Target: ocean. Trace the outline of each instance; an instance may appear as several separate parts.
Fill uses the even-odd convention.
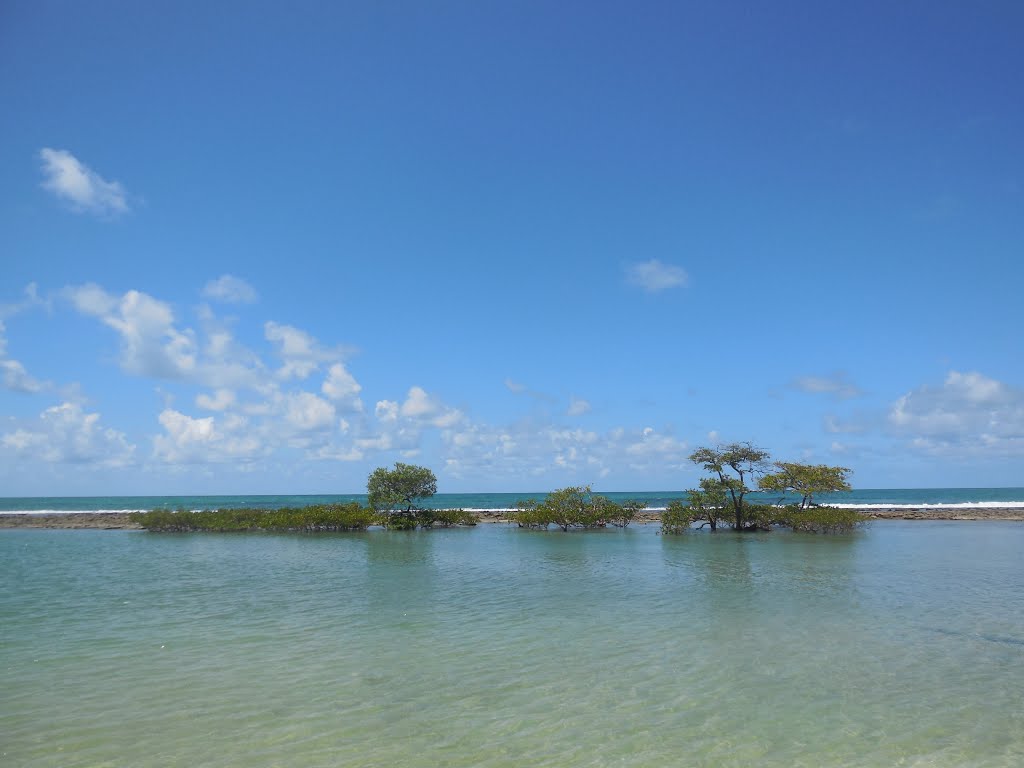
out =
[[[104,766],[384,767],[679,766],[1007,768],[1024,764],[1024,522],[877,521],[860,531],[835,537],[786,532],[659,535],[659,525],[571,533],[529,531],[501,525],[416,532],[373,531],[343,534],[157,534],[140,531],[0,529],[0,764],[29,768]],[[894,495],[909,504],[964,498]],[[94,508],[127,508],[109,500],[96,500]]]
[[[198,510],[203,509],[268,508],[293,507],[332,502],[366,501],[365,494],[319,495],[229,495],[173,496],[17,497],[0,498],[0,514],[57,512],[144,511],[161,508]],[[927,488],[923,489],[856,489],[850,492],[835,494],[823,494],[816,498],[816,502],[861,508],[880,508],[961,507],[966,509],[985,507],[1024,507],[1024,488]],[[543,499],[545,492],[517,492],[513,493],[441,493],[428,500],[424,506],[438,509],[459,508],[474,510],[500,510],[514,508],[517,501],[524,499]],[[641,499],[652,509],[663,509],[670,500],[684,498],[684,491],[611,492],[604,494],[614,500]],[[777,503],[780,498],[778,494],[754,494],[747,497],[754,503]]]

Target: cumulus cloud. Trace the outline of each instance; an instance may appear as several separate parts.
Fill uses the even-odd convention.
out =
[[[685,286],[688,281],[688,276],[685,270],[680,267],[664,263],[656,259],[634,263],[626,266],[626,276],[629,283],[649,293],[656,293],[673,288]]]
[[[635,457],[655,457],[677,463],[685,459],[687,444],[670,435],[657,432],[653,427],[646,427],[640,433],[637,439],[627,444],[625,448],[626,454]]]
[[[301,448],[309,458],[352,458],[358,449],[355,439],[372,440],[377,437],[361,417],[354,426],[338,416],[340,412],[362,414],[361,385],[342,362],[342,347],[326,347],[310,334],[293,326],[268,321],[263,328],[270,352],[281,361],[278,367],[236,341],[230,329],[207,304],[199,308],[200,332],[179,323],[170,304],[135,289],[116,295],[93,283],[66,287],[61,295],[81,314],[95,318],[118,334],[120,369],[131,374],[204,389],[193,394],[195,406],[208,414],[191,415],[175,408],[169,400],[158,419],[161,430],[153,439],[153,456],[164,463],[181,464],[238,460],[252,463],[282,449]],[[399,450],[416,450],[421,428],[450,422],[452,413],[431,398],[419,403],[414,396],[406,405],[405,423],[389,426],[387,440]],[[325,368],[325,376],[316,392],[300,385],[291,392],[283,391],[284,382],[298,382]],[[20,376],[21,371],[7,365],[9,376]],[[395,403],[396,419],[403,407]],[[434,409],[415,414],[417,407]]]
[[[256,302],[259,295],[249,283],[242,279],[229,274],[225,274],[220,277],[207,283],[203,290],[203,296],[211,300],[235,304]]]
[[[90,213],[105,217],[113,217],[129,211],[126,192],[119,182],[106,180],[67,151],[44,148],[39,151],[44,179],[42,186],[69,204],[74,211]]]
[[[80,312],[96,317],[119,334],[121,343],[121,366],[132,374],[174,379],[185,378],[196,369],[196,345],[193,332],[178,330],[174,324],[174,313],[169,305],[139,291],[131,290],[120,297],[115,297],[94,284],[65,288],[65,294]]]
[[[345,350],[339,347],[333,348],[324,348],[314,337],[302,330],[289,325],[269,321],[264,325],[265,337],[276,346],[283,363],[278,372],[279,377],[286,380],[292,378],[301,380],[307,378],[323,364],[338,361],[345,356]]]
[[[196,402],[197,406],[206,410],[217,411],[223,411],[234,405],[236,401],[236,395],[231,389],[222,388],[217,390],[211,395],[204,393],[200,393],[196,398]]]
[[[429,395],[425,390],[417,386],[413,386],[409,390],[405,401],[400,408],[400,415],[422,424],[427,424],[440,428],[449,428],[462,421],[463,415],[459,410],[446,406],[438,399]]]
[[[21,362],[8,357],[7,352],[6,326],[4,320],[36,306],[48,304],[39,298],[36,285],[31,283],[24,289],[24,299],[17,303],[0,305],[0,380],[5,388],[13,391],[25,393],[36,393],[44,389],[47,385],[31,376]]]
[[[330,461],[353,462],[362,461],[365,456],[364,452],[355,446],[337,447],[333,445],[325,445],[308,454],[310,458]]]
[[[908,438],[911,446],[929,453],[980,453],[1010,455],[1024,455],[1024,392],[976,372],[951,371],[941,386],[922,386],[905,394],[893,403],[888,414],[889,425],[898,434]]]
[[[299,392],[288,395],[285,400],[285,417],[289,425],[295,429],[304,432],[321,430],[333,427],[336,416],[336,411],[334,405],[310,392]]]
[[[340,406],[353,411],[362,412],[363,404],[359,397],[362,387],[342,363],[336,363],[330,366],[327,377],[321,387],[322,393]]]
[[[396,401],[383,400],[377,402],[375,408],[375,414],[378,420],[385,423],[397,421],[399,413],[400,407]]]
[[[17,456],[52,463],[85,463],[111,467],[123,466],[131,462],[135,449],[122,432],[100,426],[100,413],[86,413],[79,403],[66,402],[47,409],[40,414],[38,421],[7,433],[0,437],[0,446]]]
[[[541,477],[551,474],[573,477],[573,482],[592,482],[606,477],[614,470],[625,467],[641,472],[654,469],[681,468],[686,464],[687,445],[673,436],[648,427],[642,430],[617,428],[604,432],[525,422],[503,427],[467,422],[455,429],[442,431],[446,471],[456,477],[476,476]]]
[[[37,393],[43,389],[43,384],[28,374],[24,366],[16,360],[0,358],[0,380],[5,388],[13,391],[27,393]]]
[[[375,453],[396,452],[404,458],[419,456],[423,434],[433,429],[443,432],[469,424],[466,415],[458,409],[451,407],[419,386],[412,386],[403,401],[383,400],[376,401],[373,420],[360,417],[355,425],[344,419],[339,422],[338,436],[344,435],[345,441],[341,446],[334,437],[324,446],[310,454],[315,458],[330,458],[348,462]]]
[[[799,391],[816,394],[826,394],[841,399],[849,399],[863,394],[861,389],[850,381],[848,375],[844,372],[837,372],[829,376],[824,377],[814,376],[806,376],[797,378],[792,382],[792,386]]]
[[[231,414],[219,419],[215,417],[194,418],[169,408],[162,411],[157,419],[165,432],[153,438],[154,456],[158,459],[172,464],[236,461],[252,460],[267,453],[264,444],[254,432],[248,429],[249,425],[245,418],[236,414]]]
[[[116,294],[92,284],[67,288],[63,296],[82,314],[93,317],[119,334],[121,369],[137,375],[175,380],[175,390],[191,385],[196,414],[168,401],[156,420],[160,426],[152,438],[153,459],[166,464],[235,463],[250,470],[273,458],[290,461],[298,448],[308,460],[347,462],[417,457],[426,446],[438,446],[448,474],[463,476],[489,476],[521,479],[551,475],[551,482],[595,482],[617,470],[662,472],[686,466],[686,443],[665,430],[620,428],[602,432],[533,420],[497,427],[474,421],[468,414],[420,386],[410,386],[401,398],[372,400],[373,413],[364,413],[362,386],[344,362],[344,349],[325,345],[303,329],[277,322],[263,324],[266,349],[259,355],[236,343],[228,322],[220,322],[208,304],[200,308],[198,331],[182,325],[169,304],[139,291]],[[588,401],[574,396],[560,407],[565,417],[582,415],[591,409]],[[511,382],[508,388],[534,398],[541,396]]]
[[[235,343],[231,333],[222,328],[209,329],[206,344],[201,347],[194,329],[179,326],[170,305],[141,291],[130,290],[120,295],[113,294],[92,283],[64,288],[62,294],[79,312],[97,319],[117,332],[120,343],[120,364],[123,370],[134,375],[189,382],[213,388],[232,388],[245,387],[268,392],[266,368],[255,354]],[[206,323],[212,323],[211,317],[205,316]]]

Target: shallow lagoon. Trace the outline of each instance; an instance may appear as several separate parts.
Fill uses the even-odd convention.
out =
[[[0,763],[23,766],[171,765],[234,766],[681,766],[1017,766],[1024,762],[1024,523],[877,522],[861,533],[836,537],[788,534],[659,536],[655,525],[620,531],[538,533],[494,525],[411,534],[380,531],[332,535],[170,535],[107,531],[0,531]]]

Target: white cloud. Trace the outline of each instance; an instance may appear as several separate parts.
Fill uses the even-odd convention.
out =
[[[625,452],[632,457],[656,458],[670,462],[678,463],[686,459],[687,444],[678,440],[669,434],[660,434],[651,427],[646,427],[641,432],[638,438],[626,445]]]
[[[114,216],[125,213],[129,210],[125,190],[118,181],[107,181],[67,151],[44,148],[38,153],[41,160],[44,179],[42,186],[60,198],[70,203],[73,210],[77,212],[87,212],[103,216]]]
[[[278,371],[278,376],[286,380],[294,378],[301,380],[307,378],[324,363],[339,362],[346,352],[340,348],[323,348],[313,336],[304,331],[289,325],[268,321],[264,327],[266,339],[278,346],[278,352],[283,361],[283,365]]]
[[[375,414],[378,420],[384,422],[395,422],[399,414],[399,405],[396,401],[383,400],[377,402],[375,408]]]
[[[35,283],[30,283],[24,290],[25,298],[19,303],[0,305],[0,380],[5,388],[14,391],[26,393],[36,393],[49,386],[31,376],[21,362],[7,356],[7,344],[5,319],[37,306],[48,306],[48,302],[41,300],[38,296]]]
[[[362,389],[360,385],[342,363],[335,363],[329,368],[327,378],[321,386],[322,393],[341,406],[357,412],[363,412],[363,403],[358,396]]]
[[[428,417],[437,411],[437,405],[433,402],[425,390],[417,386],[412,386],[408,392],[407,397],[401,408],[401,415],[410,418],[417,418]]]
[[[1024,392],[976,372],[963,373],[951,370],[941,387],[922,386],[902,396],[891,406],[888,416],[889,425],[899,434],[908,438],[911,446],[925,452],[946,454],[981,453],[1007,455],[1024,455]]]
[[[326,346],[302,329],[276,322],[264,323],[265,359],[236,342],[228,320],[219,321],[209,304],[199,308],[197,332],[179,323],[170,305],[137,290],[118,295],[92,284],[67,288],[64,294],[77,310],[116,330],[121,345],[120,366],[129,373],[176,380],[173,395],[193,398],[199,413],[190,415],[166,401],[152,445],[154,459],[170,464],[237,462],[242,470],[265,466],[265,458],[291,462],[297,448],[309,460],[348,462],[375,459],[378,453],[405,458],[426,455],[438,444],[448,472],[515,479],[550,477],[552,482],[591,482],[625,470],[662,473],[689,466],[685,459],[686,444],[668,432],[619,428],[602,433],[551,423],[530,421],[499,427],[473,422],[467,414],[420,386],[410,386],[402,398],[373,400],[373,414],[364,414],[363,388],[345,364],[343,348]],[[591,410],[589,402],[574,396],[560,407],[564,415],[578,416]],[[542,396],[510,381],[506,386],[533,398]],[[198,388],[183,396],[183,384]]]
[[[440,428],[449,428],[460,422],[463,418],[461,411],[447,406],[428,394],[425,390],[418,386],[414,386],[409,389],[405,402],[400,407],[400,416],[422,424],[426,424]]]
[[[250,430],[246,418],[236,415],[228,415],[218,421],[217,417],[193,418],[173,409],[168,408],[161,412],[158,419],[165,432],[154,437],[154,457],[167,463],[178,464],[250,460],[264,455],[268,452],[254,430]]]
[[[88,463],[111,467],[123,466],[131,462],[135,449],[121,432],[100,426],[100,413],[86,413],[78,403],[66,402],[42,411],[37,422],[4,434],[0,440],[0,446],[18,456],[53,463]]]
[[[231,389],[222,388],[215,391],[212,396],[201,392],[196,398],[196,402],[197,406],[206,410],[219,411],[224,411],[235,404],[236,400],[236,395]]]
[[[334,405],[310,392],[299,392],[291,394],[286,397],[285,417],[289,425],[297,430],[305,432],[333,428],[336,417],[336,411]]]
[[[114,312],[118,302],[117,298],[109,293],[99,286],[93,283],[89,283],[78,286],[69,286],[64,291],[64,295],[70,300],[77,310],[85,314],[101,318]]]
[[[522,393],[526,391],[526,385],[513,381],[512,379],[506,378],[504,382],[507,389],[512,392],[517,394]]]
[[[108,293],[94,283],[66,288],[64,293],[80,312],[96,317],[119,334],[121,343],[121,365],[129,373],[160,378],[179,379],[188,377],[195,372],[197,351],[194,334],[191,330],[179,331],[174,324],[174,315],[171,306],[140,291],[130,290],[119,298]]]
[[[355,441],[358,450],[385,451],[389,450],[393,448],[393,441],[390,434],[386,433],[366,438],[360,438]]]
[[[656,259],[652,259],[647,261],[634,263],[627,266],[626,270],[627,280],[630,284],[637,286],[649,293],[657,293],[671,288],[685,286],[688,281],[688,276],[685,270],[680,267],[664,263]]]
[[[850,381],[848,375],[844,372],[838,372],[826,377],[806,376],[795,379],[791,385],[795,388],[806,393],[821,394],[828,394],[840,399],[848,399],[862,395],[862,390]]]
[[[602,434],[595,431],[524,422],[504,427],[492,427],[484,424],[464,423],[455,429],[441,431],[446,471],[456,477],[476,476],[521,478],[551,475],[575,482],[590,482],[607,477],[614,470],[626,467],[642,471],[682,468],[686,462],[686,444],[669,435],[650,428],[642,430],[612,429]]]
[[[79,312],[96,318],[118,333],[120,342],[120,362],[122,369],[131,374],[161,379],[182,380],[208,387],[230,389],[244,387],[266,393],[276,385],[269,383],[264,365],[255,354],[235,343],[230,331],[217,326],[208,309],[201,314],[209,337],[201,348],[194,330],[177,326],[172,306],[143,292],[132,289],[119,297],[94,284],[65,287],[62,294]]]
[[[44,389],[43,384],[29,375],[24,367],[20,362],[10,359],[0,359],[0,378],[5,388],[14,391],[28,393],[36,393]]]
[[[258,300],[258,295],[254,288],[244,280],[229,274],[225,274],[220,277],[207,283],[203,290],[203,296],[212,300],[228,303],[252,303]]]
[[[331,461],[354,462],[363,460],[365,455],[362,451],[355,447],[339,448],[328,445],[320,448],[310,453],[308,457],[322,460]]]
[[[591,404],[587,400],[580,398],[570,397],[570,403],[568,408],[567,415],[572,416],[577,416],[585,414],[591,410]]]

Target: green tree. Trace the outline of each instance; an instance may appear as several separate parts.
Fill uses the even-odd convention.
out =
[[[779,471],[762,476],[758,483],[759,489],[766,492],[794,493],[801,496],[800,510],[814,505],[813,498],[815,494],[844,491],[850,491],[851,487],[847,479],[852,470],[846,467],[823,465],[813,465],[794,462],[774,462]]]
[[[727,496],[728,489],[718,478],[702,478],[699,482],[701,490],[693,489],[687,490],[689,512],[693,521],[702,520],[714,531],[729,513],[729,500]]]
[[[702,466],[717,478],[719,487],[725,495],[732,509],[734,519],[733,528],[738,531],[745,528],[745,515],[744,496],[754,489],[747,486],[747,481],[766,472],[766,463],[769,457],[768,452],[756,447],[749,442],[721,445],[715,448],[701,447],[688,457],[691,461]]]
[[[390,517],[398,517],[414,521],[416,512],[419,508],[419,502],[436,494],[437,481],[434,473],[429,468],[397,462],[392,470],[385,467],[378,468],[370,475],[367,482],[368,502],[375,511]],[[411,527],[407,525],[398,527]]]
[[[571,527],[595,527],[600,523],[598,510],[593,501],[590,485],[581,487],[568,487],[550,492],[538,508],[548,515],[549,520],[564,531],[568,531]]]
[[[591,499],[601,523],[609,523],[616,527],[626,528],[646,507],[646,503],[639,500],[627,500],[619,504],[605,497],[596,495]]]
[[[694,513],[690,506],[684,504],[679,500],[671,500],[661,515],[661,533],[680,534],[689,530],[691,525],[694,521]]]

